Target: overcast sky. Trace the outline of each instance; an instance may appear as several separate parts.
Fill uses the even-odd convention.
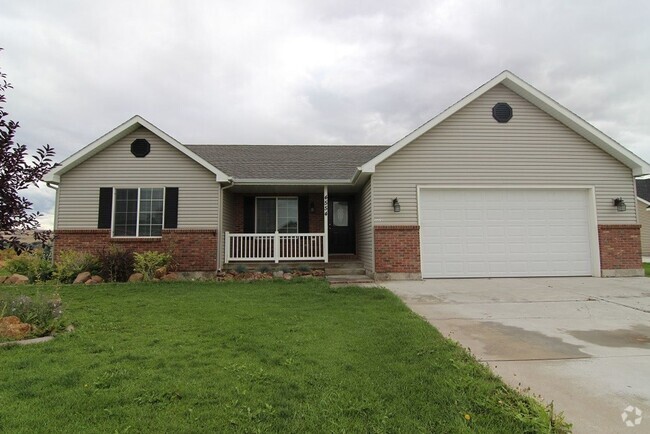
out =
[[[45,1],[3,1],[0,18],[0,67],[15,87],[7,95],[6,110],[22,125],[16,139],[32,148],[49,142],[61,160],[138,113],[183,143],[392,143],[507,68],[576,113],[643,158],[650,161],[650,1],[391,1],[377,0],[303,1]],[[45,213],[44,226],[51,226],[53,191],[45,187],[29,193],[37,209]]]

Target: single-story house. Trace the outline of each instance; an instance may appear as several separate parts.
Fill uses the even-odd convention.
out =
[[[327,261],[342,254],[362,262],[368,275],[378,278],[504,277],[513,276],[634,276],[642,274],[640,230],[634,178],[650,173],[648,163],[509,71],[503,72],[391,146],[341,145],[185,145],[137,115],[66,159],[44,178],[56,190],[55,257],[65,250],[95,251],[113,243],[139,250],[171,251],[182,271],[214,271],[237,262]]]
[[[637,202],[636,204],[638,216],[638,221],[641,226],[641,247],[643,256],[650,256],[650,178],[645,179],[640,179],[636,181],[636,186]]]

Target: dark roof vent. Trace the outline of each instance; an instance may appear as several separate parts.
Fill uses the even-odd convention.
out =
[[[513,110],[509,104],[502,102],[498,102],[492,109],[492,114],[495,120],[496,120],[500,123],[506,123],[512,118],[513,114]]]
[[[142,158],[149,154],[150,150],[150,145],[148,141],[144,139],[137,139],[131,143],[131,153],[136,157]]]

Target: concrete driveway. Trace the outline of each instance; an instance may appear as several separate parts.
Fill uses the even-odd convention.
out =
[[[485,362],[510,385],[540,395],[547,402],[554,401],[556,410],[563,411],[577,433],[616,432],[650,432],[650,279],[646,278],[512,278],[508,279],[467,279],[385,282],[386,286],[401,298],[411,309],[425,318],[443,334],[469,348],[478,359]],[[620,414],[630,405],[643,410],[643,418],[638,426],[627,428]]]

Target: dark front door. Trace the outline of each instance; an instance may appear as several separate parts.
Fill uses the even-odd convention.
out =
[[[329,242],[328,246],[330,254],[356,254],[354,219],[354,200],[350,197],[333,197],[329,199],[328,220],[328,230]]]

